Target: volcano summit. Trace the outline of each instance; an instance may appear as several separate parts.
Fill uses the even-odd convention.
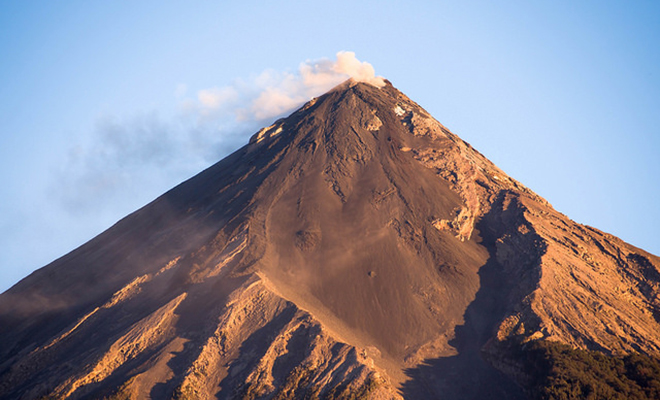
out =
[[[653,368],[660,351],[660,259],[594,228],[575,223],[506,174],[386,81],[382,88],[349,80],[290,115],[257,132],[246,146],[132,214],[86,244],[27,277],[0,296],[0,398],[106,399],[198,399],[371,398],[508,399],[541,398],[560,386],[552,375],[553,360],[570,356],[624,363],[633,355]],[[568,389],[623,392],[601,376],[590,390],[577,374]],[[641,393],[654,393],[642,381],[619,371]],[[541,351],[544,362],[534,362]]]

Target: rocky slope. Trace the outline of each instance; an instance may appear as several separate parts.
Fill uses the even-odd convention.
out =
[[[634,351],[658,356],[660,343],[660,259],[598,230],[577,224],[553,209],[547,202],[511,178],[388,83],[383,88],[348,81],[254,135],[248,145],[129,216],[83,246],[31,275],[0,296],[0,398],[384,398],[526,398],[527,370],[511,353],[508,342],[552,341],[614,355]]]

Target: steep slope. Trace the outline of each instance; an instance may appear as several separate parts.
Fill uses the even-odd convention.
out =
[[[80,248],[36,272],[0,296],[0,398],[14,398],[334,398],[524,398],[530,377],[524,365],[512,356],[511,343],[550,340],[614,355],[635,351],[657,356],[660,344],[659,259],[595,229],[576,224],[498,168],[388,83],[382,89],[349,80],[286,118],[257,132],[245,147],[131,215]]]

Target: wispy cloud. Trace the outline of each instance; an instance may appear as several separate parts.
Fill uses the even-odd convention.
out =
[[[333,59],[309,60],[301,63],[295,72],[267,70],[249,78],[236,79],[229,85],[200,89],[192,92],[186,84],[180,84],[173,90],[174,101],[178,102],[180,114],[163,117],[156,112],[126,117],[106,116],[99,119],[86,144],[73,147],[67,161],[58,168],[52,191],[70,213],[80,214],[87,210],[97,212],[101,209],[114,210],[118,213],[125,213],[143,204],[172,186],[225,156],[248,141],[249,136],[261,127],[293,111],[312,98],[322,94],[350,77],[380,87],[384,85],[384,78],[377,77],[371,64],[358,60],[353,52],[341,51]]]
[[[324,93],[349,78],[381,87],[385,84],[384,79],[376,76],[372,65],[358,60],[353,52],[341,51],[336,54],[336,60],[324,59],[304,61],[295,72],[282,72],[267,70],[248,80],[240,79],[227,86],[198,90],[196,99],[186,99],[182,105],[187,112],[196,111],[201,117],[233,115],[238,122],[247,121],[266,122],[270,119],[289,113],[313,97]]]
[[[162,110],[124,115],[104,115],[86,132],[79,132],[80,141],[71,145],[68,154],[50,168],[50,186],[25,196],[24,201],[15,207],[4,204],[0,229],[4,252],[2,261],[9,265],[21,259],[23,263],[11,277],[10,281],[21,277],[25,269],[42,265],[87,240],[124,216],[243,145],[254,132],[281,116],[288,114],[308,100],[325,92],[350,77],[380,86],[383,80],[375,76],[372,65],[359,61],[352,52],[339,52],[334,60],[328,59],[305,61],[294,71],[267,70],[253,76],[236,80],[225,86],[197,88],[181,83],[172,88],[172,108],[180,110],[172,114]]]

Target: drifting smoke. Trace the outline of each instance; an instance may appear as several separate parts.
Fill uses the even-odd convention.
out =
[[[98,121],[88,144],[72,148],[68,163],[59,168],[59,176],[53,189],[71,215],[79,215],[86,210],[97,215],[101,212],[108,214],[107,220],[120,217],[145,203],[174,185],[222,158],[248,141],[251,134],[280,117],[290,113],[312,98],[321,95],[349,78],[381,87],[385,85],[384,79],[375,75],[374,69],[369,63],[359,61],[353,52],[342,51],[336,54],[336,60],[324,59],[303,62],[296,72],[282,72],[267,70],[249,79],[237,79],[230,85],[198,90],[193,97],[187,97],[188,87],[181,83],[173,91],[182,111],[180,115],[163,119],[158,112],[126,118],[106,117]]]
[[[265,71],[250,78],[236,80],[227,86],[194,90],[182,83],[173,89],[172,104],[181,106],[178,114],[165,114],[162,110],[128,115],[103,115],[70,149],[69,154],[50,167],[50,185],[41,196],[34,196],[22,206],[3,213],[7,218],[0,220],[0,231],[4,232],[2,246],[5,251],[3,260],[25,260],[25,267],[33,267],[51,260],[62,253],[63,249],[71,249],[99,233],[124,216],[248,142],[249,137],[260,128],[271,124],[274,119],[289,113],[313,97],[320,95],[350,77],[379,86],[385,85],[383,79],[376,77],[372,65],[357,60],[353,52],[339,52],[335,60],[325,59],[304,62],[293,72]],[[25,253],[26,248],[38,249],[30,259]],[[63,235],[61,227],[68,227]]]
[[[225,115],[233,113],[238,121],[257,121],[262,122],[291,112],[312,98],[322,94],[349,78],[353,78],[355,81],[368,83],[379,88],[385,85],[384,78],[375,76],[373,65],[358,60],[353,52],[342,51],[337,53],[335,61],[325,59],[303,62],[296,73],[281,73],[269,70],[263,72],[250,81],[237,80],[233,85],[220,88],[205,89],[198,92],[196,101],[188,100],[183,105],[188,111],[195,110],[203,117]]]

